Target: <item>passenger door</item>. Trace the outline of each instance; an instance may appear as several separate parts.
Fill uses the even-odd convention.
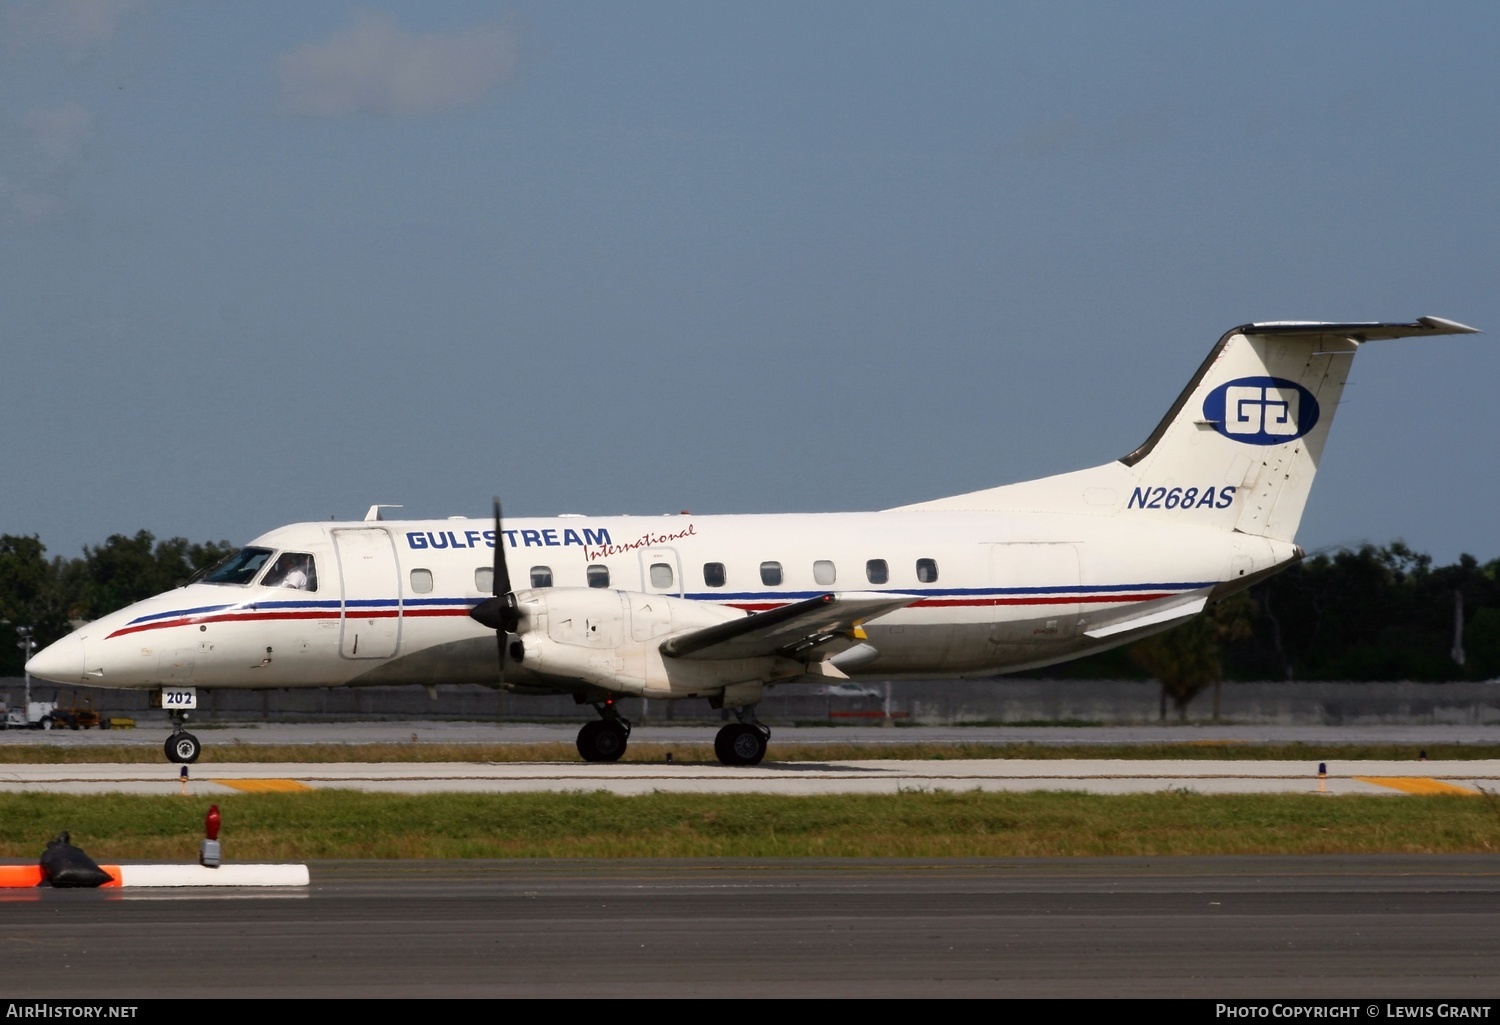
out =
[[[399,649],[402,621],[401,583],[393,539],[383,528],[348,528],[333,530],[333,536],[341,584],[341,629],[340,652],[343,657],[353,659],[378,659],[392,657]]]

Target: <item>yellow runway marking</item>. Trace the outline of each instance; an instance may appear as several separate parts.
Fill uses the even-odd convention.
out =
[[[210,781],[245,792],[258,793],[275,792],[279,793],[302,792],[311,792],[313,788],[293,779],[231,779],[215,778]]]
[[[1370,784],[1392,788],[1405,793],[1426,795],[1437,794],[1457,794],[1477,796],[1479,792],[1473,789],[1425,777],[1376,777],[1354,776],[1353,779]]]

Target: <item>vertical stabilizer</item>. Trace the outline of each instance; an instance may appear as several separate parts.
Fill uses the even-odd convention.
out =
[[[1290,542],[1299,524],[1355,352],[1366,341],[1420,335],[1473,333],[1475,329],[1429,316],[1410,323],[1327,323],[1285,322],[1245,324],[1225,334],[1144,444],[1119,461],[1090,469],[920,504],[907,508],[1039,511],[1109,516],[1120,515],[1217,528]]]
[[[1167,416],[1142,446],[1121,460],[1137,480],[1124,508],[1166,517],[1190,509],[1197,524],[1230,527],[1243,533],[1285,541],[1293,540],[1358,346],[1372,339],[1474,331],[1454,322],[1425,318],[1410,324],[1260,323],[1233,329],[1222,338]]]

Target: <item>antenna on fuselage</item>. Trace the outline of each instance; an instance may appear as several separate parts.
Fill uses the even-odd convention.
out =
[[[364,521],[369,522],[383,521],[385,518],[381,510],[388,509],[399,509],[404,507],[398,504],[376,504],[371,506],[364,517]]]

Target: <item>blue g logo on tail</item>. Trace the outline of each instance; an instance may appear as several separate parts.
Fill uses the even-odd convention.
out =
[[[1222,384],[1209,393],[1203,404],[1204,416],[1218,433],[1232,440],[1258,445],[1282,444],[1304,436],[1317,424],[1320,412],[1316,398],[1305,388],[1293,381],[1271,377],[1246,377]]]

